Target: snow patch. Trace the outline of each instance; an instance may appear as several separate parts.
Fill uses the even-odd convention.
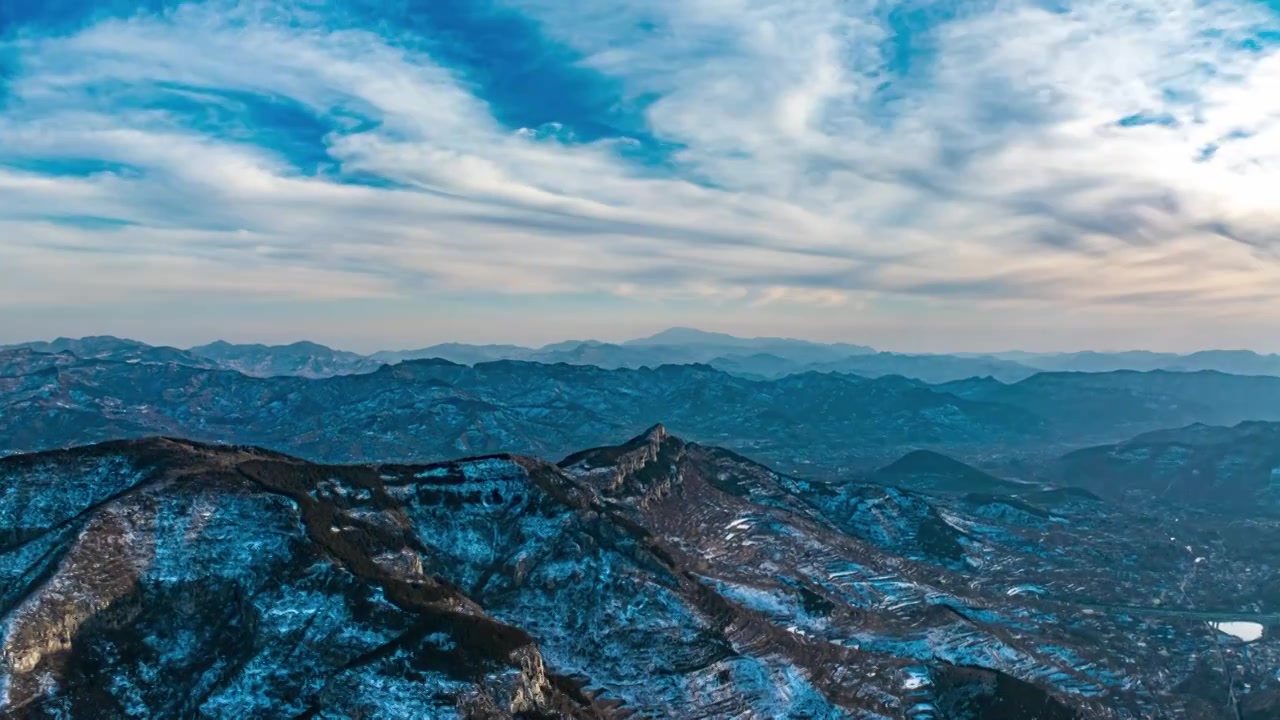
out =
[[[1264,633],[1264,629],[1263,625],[1253,622],[1230,621],[1228,622],[1217,622],[1211,623],[1212,627],[1221,632],[1234,636],[1247,643],[1255,641],[1261,638]]]

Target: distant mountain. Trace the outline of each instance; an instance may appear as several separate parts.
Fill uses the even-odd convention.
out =
[[[1121,370],[1148,371],[1162,369],[1170,369],[1170,365],[1177,364],[1181,356],[1171,353],[1160,353],[1145,351],[1105,352],[1084,351],[1080,352],[1040,355],[1031,354],[1018,358],[1019,363],[1047,371],[1078,372],[1110,372]]]
[[[875,351],[867,347],[840,343],[826,344],[780,338],[742,338],[720,333],[712,333],[686,328],[673,328],[656,335],[617,344],[594,341],[564,341],[537,348],[510,346],[477,346],[455,345],[437,346],[408,354],[380,353],[374,356],[385,360],[418,358],[435,356],[466,364],[507,359],[532,361],[550,364],[560,363],[592,365],[608,369],[654,367],[666,364],[714,363],[724,359],[728,365],[735,358],[777,356],[779,365],[767,376],[774,377],[807,370],[814,362],[834,360]],[[762,375],[753,368],[746,368],[745,375]]]
[[[134,359],[140,362],[175,362],[196,367],[216,366],[258,376],[294,375],[304,377],[325,377],[373,372],[382,365],[435,357],[466,365],[504,360],[592,365],[606,369],[656,367],[666,364],[706,364],[745,378],[770,379],[807,372],[835,372],[871,378],[896,375],[934,384],[988,377],[1007,383],[1019,382],[1041,372],[1099,372],[1164,370],[1174,372],[1213,371],[1231,374],[1280,376],[1280,355],[1261,355],[1252,352],[1211,350],[1185,355],[1140,351],[1113,353],[1086,352],[1048,354],[1023,352],[914,354],[877,351],[867,346],[844,343],[829,344],[785,338],[745,338],[687,328],[672,328],[652,336],[619,343],[567,340],[536,348],[513,345],[480,345],[445,343],[412,350],[382,351],[367,355],[335,350],[315,343],[301,342],[288,345],[235,345],[221,341],[185,350],[153,347],[137,341],[106,336],[27,343],[16,346],[47,353],[69,352],[86,359]]]
[[[538,350],[543,353],[552,353],[564,351],[578,351],[582,348],[587,347],[608,345],[610,344],[594,340],[566,340],[542,346]]]
[[[762,352],[768,352],[772,349],[787,348],[820,352],[829,352],[845,355],[875,353],[874,349],[866,346],[843,343],[828,344],[787,338],[769,337],[744,338],[722,333],[708,332],[686,327],[675,327],[648,337],[626,341],[623,345],[634,346],[692,346],[724,348],[732,348]]]
[[[1019,362],[1038,369],[1051,371],[1106,372],[1121,370],[1217,371],[1231,374],[1280,376],[1280,355],[1265,355],[1245,350],[1207,350],[1189,354],[1162,353],[1138,351],[1104,353],[1093,351],[1031,356],[1017,358]]]
[[[907,355],[895,353],[879,353],[869,348],[850,345],[824,345],[802,341],[769,338],[749,339],[690,330],[672,330],[650,338],[618,344],[591,341],[558,343],[537,349],[508,346],[481,346],[447,345],[406,353],[377,353],[373,357],[388,362],[419,358],[437,357],[463,364],[509,359],[554,364],[594,365],[605,369],[655,367],[666,364],[706,364],[742,377],[770,379],[806,372],[838,372],[869,377],[899,375],[933,383],[991,375],[1006,381],[1020,380],[1036,373],[1036,369],[1014,362],[984,356],[962,357],[947,355]]]
[[[1038,370],[1016,362],[983,356],[963,357],[948,355],[910,355],[894,353],[877,353],[846,358],[841,360],[814,364],[807,369],[822,372],[841,372],[870,377],[897,375],[920,380],[927,383],[940,383],[977,377],[992,377],[1005,382],[1015,382],[1037,374]]]
[[[626,368],[635,369],[645,367],[654,368],[667,364],[692,364],[705,363],[716,351],[694,346],[670,346],[636,347],[604,343],[581,343],[574,345],[559,344],[553,349],[542,348],[524,359],[550,364],[563,363],[578,365],[591,365],[608,369]]]
[[[1257,592],[1256,579],[1208,559],[1203,582],[1188,581],[1182,557],[1169,561],[1165,529],[1106,505],[1057,515],[1050,532],[1038,517],[974,515],[891,487],[811,482],[783,475],[726,450],[685,442],[658,425],[625,444],[572,453],[559,464],[505,453],[428,465],[317,465],[255,448],[152,438],[0,460],[0,608],[6,628],[0,713],[8,717],[446,717],[473,720],[751,717],[1108,720],[1158,716],[1262,720],[1275,695],[1269,682],[1280,657],[1274,642],[1243,643],[1208,632],[1202,614],[1182,615],[1159,600],[1216,602],[1223,612]],[[1236,693],[1223,693],[1217,672],[1230,666]],[[1269,550],[1253,560],[1259,568],[1277,556]]]
[[[1245,422],[1231,427],[1212,426],[1201,424],[1144,434],[1122,443],[1080,450],[1064,456],[1053,469],[1052,477],[1058,481],[1087,488],[1101,495],[1118,498],[1131,491],[1139,491],[1162,499],[1203,507],[1224,507],[1252,513],[1262,510],[1280,514],[1280,422]]]
[[[29,354],[6,364],[0,352],[0,452],[32,451],[96,440],[154,434],[177,434],[200,439],[262,444],[318,460],[429,459],[506,449],[549,456],[636,431],[657,417],[669,418],[681,434],[748,452],[786,470],[827,475],[884,464],[912,448],[975,456],[995,450],[1056,456],[1069,449],[1121,440],[1143,432],[1191,423],[1232,424],[1251,419],[1280,421],[1280,378],[1191,373],[1042,374],[1011,385],[983,378],[933,386],[894,375],[871,379],[811,372],[769,380],[738,377],[705,365],[666,365],[655,368],[606,370],[595,366],[501,361],[470,366],[439,360],[406,362],[370,373],[313,379],[286,376],[261,378],[174,363],[124,362]]]
[[[192,353],[171,347],[150,345],[134,340],[105,336],[95,336],[76,339],[60,338],[50,342],[30,342],[0,348],[0,353],[16,350],[23,350],[48,355],[70,355],[80,359],[143,363],[174,363],[201,368],[214,368],[217,364]]]
[[[1019,407],[1043,418],[1055,435],[1073,442],[1092,439],[1096,442],[1112,442],[1121,437],[1159,429],[1197,423],[1229,425],[1249,420],[1280,421],[1280,377],[1230,375],[1212,371],[1182,372],[1160,371],[1144,372],[1122,371],[1106,373],[1042,373],[1009,385],[985,377],[936,385],[936,389],[969,399]]]
[[[384,363],[355,353],[335,350],[319,344],[305,341],[284,345],[271,346],[258,344],[234,344],[218,341],[210,344],[191,348],[190,354],[216,362],[218,366],[256,377],[291,376],[317,378],[373,372]]]
[[[697,348],[706,360],[722,355],[766,353],[781,356],[798,363],[805,364],[841,359],[850,356],[875,353],[874,349],[866,346],[844,343],[822,343],[795,339],[771,337],[744,338],[722,333],[707,332],[690,328],[676,327],[648,337],[625,341],[623,345],[630,348]]]
[[[438,358],[465,365],[508,359],[524,360],[529,358],[536,353],[535,349],[512,345],[473,345],[458,343],[445,343],[414,350],[392,351],[382,351],[371,354],[371,359],[384,364],[392,364],[412,360]]]
[[[23,348],[45,353],[57,353],[68,352],[85,359],[108,357],[118,352],[150,347],[139,341],[111,336],[89,336],[81,338],[60,337],[50,341],[36,341],[4,346],[2,350]]]
[[[701,441],[727,444],[788,469],[808,468],[828,474],[885,460],[909,442],[913,447],[1020,446],[1034,441],[1045,421],[1023,410],[993,403],[964,400],[900,378],[865,379],[812,373],[763,382],[741,378],[698,364],[635,370],[503,361],[467,366],[437,359],[384,366],[378,372],[319,379],[247,376],[242,373],[171,365],[83,361],[0,379],[0,452],[32,451],[113,438],[165,434],[239,443],[254,443],[324,461],[419,460],[510,450],[550,457],[635,432],[659,418],[669,418],[678,431]]]
[[[1001,455],[1000,465],[1021,478],[1032,475],[1038,458],[1057,457],[1067,450],[1120,440],[1163,427],[1193,423],[1227,424],[1251,418],[1280,421],[1280,378],[1234,376],[1212,373],[1045,374],[1012,384],[980,379],[934,386],[898,376],[868,378],[809,372],[770,380],[742,378],[705,365],[666,365],[655,368],[606,370],[595,366],[502,361],[468,366],[437,359],[406,362],[369,373],[314,379],[287,376],[259,378],[237,372],[163,363],[76,359],[68,355],[25,354],[7,363],[0,352],[0,453],[28,452],[114,438],[166,434],[205,440],[257,444],[327,462],[379,460],[420,461],[508,450],[551,457],[636,431],[662,417],[681,435],[753,455],[785,471],[827,477],[883,466],[911,449],[933,450],[965,459]]]
[[[713,345],[737,347],[743,348],[754,347],[752,340],[738,337],[724,333],[705,331],[687,327],[673,327],[649,336],[625,341],[625,345],[640,346],[704,345]]]
[[[1178,361],[1168,364],[1167,369],[1198,370],[1210,370],[1234,374],[1280,376],[1280,355],[1273,354],[1263,355],[1251,351],[1241,350],[1206,350],[1184,356]]]
[[[717,356],[706,363],[715,368],[734,375],[759,379],[779,378],[788,375],[806,371],[804,364],[770,353],[753,353],[749,354],[733,354]]]
[[[60,352],[56,353],[40,352],[26,348],[13,348],[5,350],[0,350],[0,377],[8,376],[13,377],[30,374],[65,365],[70,365],[80,362],[78,358],[70,352]]]
[[[939,453],[919,449],[870,474],[869,479],[874,482],[929,493],[964,494],[974,493],[983,494],[999,493],[1010,494],[1036,490],[1037,486],[1002,479]]]

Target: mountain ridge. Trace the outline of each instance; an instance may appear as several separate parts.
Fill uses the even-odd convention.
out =
[[[1023,410],[955,398],[911,384],[816,375],[773,381],[748,381],[705,366],[664,365],[653,369],[631,370],[504,361],[467,366],[438,361],[413,361],[366,374],[317,379],[250,377],[234,371],[96,360],[60,364],[40,373],[10,376],[0,370],[0,426],[10,439],[0,452],[27,451],[113,437],[174,433],[206,440],[256,442],[319,460],[440,458],[504,448],[552,457],[643,429],[659,417],[674,418],[675,427],[701,441],[737,436],[740,450],[774,442],[772,428],[790,427],[798,439],[802,433],[835,444],[855,433],[876,446],[905,442],[908,435],[945,441],[1021,435],[1031,431],[1039,422]]]
[[[1183,354],[1147,351],[1054,353],[1014,352],[990,353],[909,353],[878,351],[870,347],[846,343],[826,343],[778,337],[747,338],[677,326],[648,337],[615,343],[567,340],[536,347],[496,344],[443,343],[414,350],[383,350],[365,354],[335,349],[306,340],[281,345],[239,344],[221,340],[183,350],[151,346],[139,341],[102,336],[0,345],[0,350],[22,347],[55,352],[74,348],[81,357],[132,356],[145,359],[149,350],[163,350],[174,361],[193,363],[212,361],[259,376],[296,375],[315,377],[371,372],[381,365],[434,356],[466,364],[508,359],[633,368],[669,363],[704,363],[747,377],[771,378],[812,370],[874,376],[900,374],[935,383],[992,375],[1004,381],[1015,382],[1043,372],[1074,371],[1096,372],[1169,370],[1178,371],[1216,370],[1233,374],[1280,376],[1280,355],[1266,355],[1246,350],[1206,350]]]
[[[933,385],[891,375],[874,379],[812,371],[772,380],[744,378],[702,364],[630,369],[506,360],[464,365],[434,358],[380,366],[376,372],[319,378],[249,376],[234,370],[194,367],[185,363],[79,358],[13,350],[0,352],[0,453],[24,452],[120,437],[171,433],[211,441],[254,442],[322,461],[435,459],[507,449],[554,457],[640,431],[662,417],[680,434],[752,455],[788,472],[829,475],[883,466],[911,449],[937,450],[973,462],[998,451],[1010,462],[1057,456],[1070,450],[1125,440],[1144,432],[1195,422],[1230,425],[1245,420],[1280,421],[1280,379],[1212,373],[1056,373],[1014,384],[983,380]]]
[[[1141,491],[1180,502],[1234,510],[1243,513],[1280,512],[1280,422],[1245,421],[1232,426],[1220,426],[1200,423],[1145,433],[1119,443],[1082,449],[1065,455],[1050,469],[1049,477],[1056,480],[1067,479],[1094,492],[1116,498],[1132,491]]]
[[[318,465],[262,449],[157,437],[0,459],[0,527],[17,528],[0,547],[0,612],[9,628],[0,661],[7,679],[0,705],[24,719],[102,711],[155,716],[421,715],[446,718],[613,718],[635,713],[677,718],[740,713],[763,717],[882,717],[1017,720],[1034,711],[1068,719],[1138,718],[1162,706],[1227,719],[1217,692],[1184,689],[1205,673],[1192,659],[1213,646],[1196,624],[1165,618],[1137,666],[1125,666],[1097,638],[1121,637],[1138,627],[1123,616],[1079,615],[1080,630],[1049,619],[1036,595],[1004,592],[1028,563],[1047,563],[1043,582],[1064,587],[1082,583],[1125,602],[1133,588],[1104,573],[1049,580],[1059,560],[1028,553],[984,524],[1035,533],[1037,516],[963,516],[962,506],[874,485],[835,486],[786,476],[717,448],[687,443],[658,424],[622,444],[573,453],[559,463],[503,453],[421,465]],[[1082,514],[1062,505],[1060,522],[1098,523],[1097,508]],[[1013,555],[981,573],[949,554],[971,559]],[[917,532],[956,532],[952,551]],[[1132,688],[1135,682],[1158,684],[1161,706]],[[1272,646],[1258,643],[1251,651],[1266,666]],[[1218,650],[1240,658],[1239,645]]]

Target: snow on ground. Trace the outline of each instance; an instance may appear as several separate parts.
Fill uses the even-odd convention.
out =
[[[1264,629],[1263,625],[1254,622],[1250,622],[1232,621],[1234,622],[1216,622],[1210,624],[1216,629],[1222,632],[1236,637],[1245,642],[1251,642],[1260,639],[1264,633]]]

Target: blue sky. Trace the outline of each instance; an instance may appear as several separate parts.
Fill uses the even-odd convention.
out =
[[[331,2],[10,0],[0,3],[0,341],[109,332],[180,345],[213,339],[284,341],[305,337],[351,348],[400,347],[441,340],[542,342],[571,337],[623,338],[678,324],[743,333],[840,339],[905,350],[1248,347],[1280,350],[1280,5],[1212,0],[1037,0],[885,3],[856,0],[596,0],[589,4],[544,0],[336,0]]]

